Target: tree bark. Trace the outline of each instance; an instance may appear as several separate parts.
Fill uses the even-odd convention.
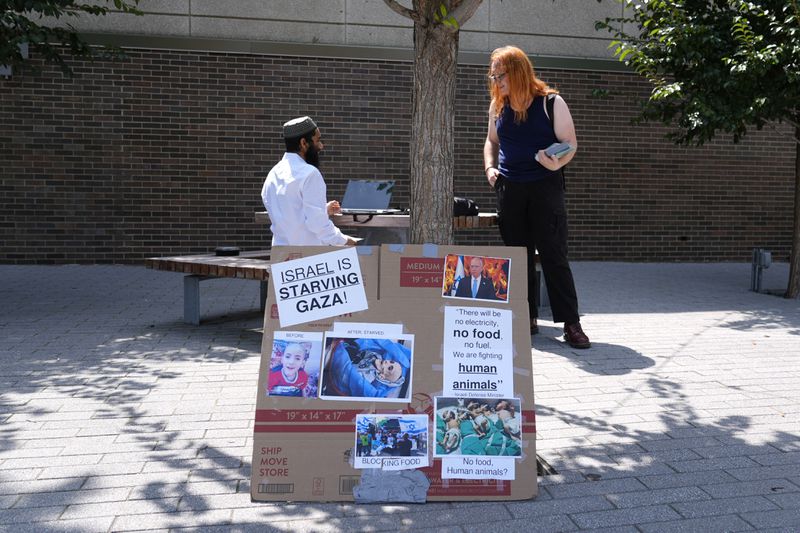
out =
[[[413,73],[412,122],[410,149],[410,195],[411,205],[410,242],[417,243],[453,244],[453,195],[455,87],[459,32],[423,17],[414,23],[414,41],[415,57]]]
[[[792,244],[789,263],[790,263],[789,280],[788,286],[785,295],[786,298],[797,298],[800,293],[800,126],[796,126],[795,131],[795,145],[796,149],[795,172],[794,220],[793,221]]]

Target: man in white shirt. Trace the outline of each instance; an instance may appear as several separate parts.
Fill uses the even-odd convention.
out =
[[[262,200],[271,220],[272,245],[355,245],[357,240],[342,233],[330,220],[329,215],[338,212],[340,208],[337,201],[327,202],[325,181],[318,168],[320,151],[324,149],[319,128],[309,116],[291,119],[283,125],[283,129],[286,151],[280,162],[271,169],[261,191]]]

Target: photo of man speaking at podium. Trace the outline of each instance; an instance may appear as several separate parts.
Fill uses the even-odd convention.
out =
[[[484,275],[484,262],[482,258],[475,256],[470,259],[469,264],[469,276],[461,279],[456,290],[455,297],[488,300],[497,300],[496,291],[492,280]]]

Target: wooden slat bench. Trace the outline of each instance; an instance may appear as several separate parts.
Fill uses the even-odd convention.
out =
[[[197,325],[200,323],[200,298],[199,283],[204,280],[225,277],[258,280],[260,284],[260,305],[263,312],[266,299],[269,276],[269,250],[243,252],[238,256],[217,256],[213,254],[186,255],[180,256],[147,258],[145,262],[146,267],[158,270],[177,272],[187,274],[184,278],[184,322]]]

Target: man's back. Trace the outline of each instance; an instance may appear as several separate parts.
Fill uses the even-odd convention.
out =
[[[322,176],[318,169],[307,163],[297,153],[287,152],[279,163],[270,171],[262,189],[262,200],[270,216],[273,236],[272,245],[342,245],[347,243],[347,238],[333,224],[328,217],[326,205],[326,187]]]

